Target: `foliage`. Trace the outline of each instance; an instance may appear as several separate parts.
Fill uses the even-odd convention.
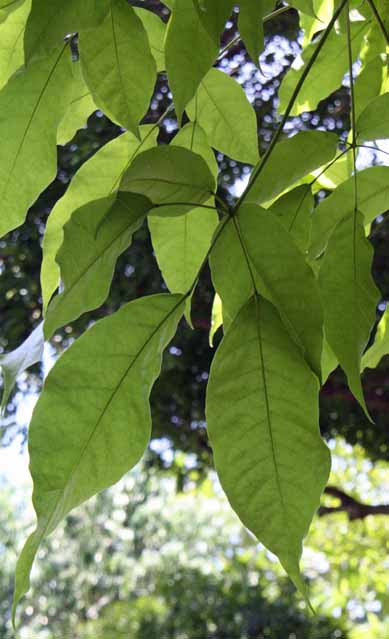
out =
[[[302,543],[329,475],[328,452],[319,434],[318,393],[328,367],[328,347],[345,372],[351,391],[368,414],[360,379],[363,352],[370,343],[380,295],[371,277],[372,251],[367,238],[371,223],[386,210],[387,170],[374,166],[358,173],[357,152],[370,135],[382,138],[386,131],[377,124],[377,113],[385,109],[386,76],[371,90],[366,73],[357,88],[354,62],[360,61],[360,79],[373,58],[385,56],[388,41],[384,3],[370,0],[358,12],[348,0],[322,11],[326,18],[318,25],[310,2],[295,3],[304,28],[314,36],[306,41],[300,68],[289,71],[282,84],[280,107],[283,117],[259,160],[254,112],[240,86],[218,68],[221,36],[228,14],[224,0],[211,3],[183,0],[168,3],[166,30],[144,6],[136,10],[124,0],[66,4],[58,18],[53,5],[32,0],[31,12],[24,14],[24,62],[17,70],[8,64],[9,77],[0,93],[4,145],[0,177],[3,207],[1,229],[4,234],[16,228],[55,173],[55,143],[66,131],[79,126],[80,113],[74,105],[83,81],[90,97],[85,108],[100,107],[124,132],[84,165],[49,217],[43,245],[42,282],[45,337],[103,302],[109,289],[116,260],[145,216],[149,218],[154,251],[170,292],[133,301],[91,328],[66,350],[49,374],[31,421],[29,439],[37,527],[24,546],[16,571],[15,606],[28,589],[30,568],[41,542],[74,507],[115,482],[135,464],[146,447],[150,434],[149,394],[160,369],[162,355],[184,314],[190,323],[190,301],[209,260],[214,287],[221,300],[225,335],[212,364],[207,394],[207,422],[219,474],[225,493],[247,527],[276,554],[305,598],[309,599],[299,569]],[[340,84],[346,71],[350,86],[350,129],[348,138],[323,131],[302,132],[290,138],[285,136],[289,115],[313,109]],[[240,198],[223,197],[217,189],[212,148],[255,167]],[[152,127],[139,127],[146,114],[157,75],[165,66],[174,101]],[[254,1],[241,4],[242,36],[252,57],[262,48],[262,31],[257,22],[273,20],[265,11],[249,21],[246,15]],[[156,144],[157,131],[174,107],[179,127],[189,119],[190,124],[181,129],[179,144]],[[16,4],[2,8],[5,33],[14,34]],[[1,359],[6,380],[14,375],[15,355]],[[322,201],[321,179],[329,171],[333,193]],[[28,349],[24,344],[26,367],[37,359]],[[348,154],[351,159],[338,174],[334,167]],[[313,213],[304,207],[305,199],[317,205]],[[359,93],[370,96],[358,107]],[[192,223],[209,213],[207,223]],[[325,64],[327,82],[320,82]]]

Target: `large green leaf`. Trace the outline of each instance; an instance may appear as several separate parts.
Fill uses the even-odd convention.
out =
[[[121,190],[139,193],[147,197],[156,205],[178,203],[190,203],[189,209],[209,199],[213,192],[214,186],[214,179],[204,159],[199,155],[187,149],[172,145],[162,145],[139,154],[135,159],[124,175],[120,186]]]
[[[166,26],[159,16],[149,10],[135,7],[134,10],[136,14],[141,20],[148,36],[151,50],[157,66],[157,71],[163,71],[166,67],[165,62],[164,43],[166,31]]]
[[[293,189],[282,196],[273,203],[269,210],[272,213],[276,215],[286,230],[290,233],[299,249],[304,252],[308,249],[310,239],[312,220],[312,216],[314,205],[314,200],[311,189],[309,185],[302,185]]]
[[[125,0],[111,0],[109,13],[101,24],[96,29],[83,31],[80,35],[80,57],[86,82],[98,107],[114,121],[137,135],[139,122],[147,111],[154,89],[156,78],[156,64],[150,48],[148,36],[142,22],[133,9]]]
[[[360,377],[361,359],[376,318],[376,307],[380,296],[371,276],[372,248],[364,233],[362,213],[350,213],[340,221],[331,235],[319,272],[319,281],[321,296],[323,301],[325,332],[329,345],[347,376],[349,387],[367,414]]]
[[[208,141],[211,146],[237,160],[251,164],[255,164],[258,159],[257,125],[255,113],[242,88],[235,80],[223,72],[216,69],[211,69],[201,83],[195,97],[188,106],[187,111],[190,119],[198,122],[207,135]]]
[[[70,52],[67,46],[49,58],[34,63],[25,70],[15,74],[0,93],[0,138],[2,142],[1,151],[0,184],[1,215],[0,220],[0,236],[23,223],[28,209],[34,202],[44,188],[54,179],[57,169],[57,156],[56,143],[57,127],[65,112],[71,96],[71,61]]]
[[[140,128],[142,139],[141,143],[130,133],[125,133],[107,144],[82,166],[73,178],[68,189],[65,194],[55,205],[49,216],[43,241],[43,258],[41,272],[41,283],[44,309],[46,309],[52,295],[58,285],[59,279],[59,270],[55,257],[61,245],[63,237],[63,228],[73,212],[85,204],[94,200],[106,197],[118,189],[123,173],[137,153],[154,145],[158,131],[155,126],[145,126]]]
[[[285,329],[274,307],[265,300],[255,297],[239,313],[219,347],[212,365],[207,393],[206,409],[207,425],[217,471],[223,488],[231,505],[242,521],[266,547],[276,554],[298,588],[305,594],[305,587],[299,571],[302,544],[326,483],[330,468],[330,454],[319,434],[318,419],[318,382],[303,359],[299,350]]]
[[[156,213],[161,215],[149,215],[149,225],[153,247],[157,261],[169,290],[174,293],[179,292],[185,293],[189,290],[196,276],[210,246],[213,235],[218,223],[218,218],[216,210],[200,208],[195,208],[185,213],[186,208],[176,206],[156,208]],[[214,185],[218,169],[213,152],[208,144],[204,133],[197,123],[190,123],[178,132],[173,140],[173,144],[185,148],[189,148],[194,152],[200,155],[206,161],[214,179]],[[184,211],[183,215],[176,216],[179,209]],[[212,206],[212,199],[207,203]]]
[[[124,306],[115,314],[96,323],[63,354],[49,374],[33,414],[29,434],[30,468],[34,484],[33,501],[37,516],[37,527],[25,544],[17,564],[14,600],[14,610],[21,597],[29,589],[29,575],[33,561],[42,540],[53,531],[68,512],[100,491],[117,482],[141,458],[150,437],[151,423],[148,399],[151,388],[160,371],[162,352],[173,336],[185,302],[181,296],[156,295],[137,300]]]
[[[344,34],[332,31],[319,54],[312,68],[306,81],[303,85],[292,108],[291,115],[298,115],[303,112],[314,110],[320,101],[328,96],[341,86],[343,78],[348,69],[349,64],[348,59],[347,39]],[[282,114],[286,109],[295,88],[311,57],[317,46],[316,41],[306,47],[302,55],[303,65],[300,61],[286,75],[282,81],[279,94],[280,99],[279,110]],[[351,27],[351,34],[352,46],[355,60],[358,55],[366,29],[366,22],[352,22]]]
[[[362,70],[355,80],[354,90],[355,102],[355,110],[357,118],[371,101],[380,94],[386,71],[386,62],[382,60],[381,55],[377,55],[367,64],[362,69]]]
[[[43,337],[43,325],[41,322],[34,330],[24,342],[17,348],[13,351],[0,355],[0,367],[3,377],[3,392],[1,404],[1,410],[5,409],[14,386],[19,375],[31,366],[41,360],[43,353],[44,340]]]
[[[100,23],[108,12],[109,4],[108,0],[65,0],[32,0],[32,9],[27,25],[24,40],[24,44],[26,59],[29,63],[33,58],[43,57],[49,55],[57,48],[63,44],[64,37],[81,29],[94,27]]]
[[[23,34],[25,26],[31,5],[31,0],[26,0],[16,8],[17,9],[10,14],[6,22],[0,23],[0,89],[5,85],[8,80],[17,69],[24,64],[24,57]]]
[[[388,121],[389,103],[389,92],[376,97],[370,101],[357,120],[356,126],[357,140],[360,143],[367,140],[384,139],[389,138],[389,125]]]
[[[323,321],[319,290],[314,274],[288,232],[276,216],[258,206],[248,204],[241,207],[238,212],[237,220],[240,236],[255,269],[264,283],[271,300],[278,310],[283,321],[292,338],[300,348],[302,353],[314,372],[320,377],[321,373],[321,364]]]
[[[383,315],[379,321],[374,341],[372,345],[364,354],[362,360],[361,370],[368,368],[376,368],[383,357],[389,354],[389,307],[387,307]]]
[[[94,102],[91,94],[85,83],[82,73],[80,63],[78,62],[73,64],[73,84],[72,97],[67,110],[58,128],[57,135],[57,140],[58,144],[63,145],[73,138],[77,130],[85,126],[88,118],[97,108]]]
[[[310,249],[311,257],[317,257],[325,248],[331,233],[339,221],[350,214],[354,208],[354,197],[355,181],[353,177],[339,185],[328,198],[324,199],[315,210],[312,223],[312,239]],[[381,166],[373,166],[358,173],[358,208],[364,214],[365,224],[369,224],[380,214],[388,210],[389,182],[389,167]]]
[[[169,84],[172,91],[177,116],[180,123],[185,108],[195,94],[200,82],[213,64],[219,50],[219,46],[204,28],[192,0],[175,0],[173,11],[167,30],[165,45],[165,55]]]
[[[224,30],[227,19],[229,18],[232,12],[234,3],[233,0],[192,0],[196,8],[202,24],[214,41],[219,45],[221,35]]]
[[[319,167],[331,161],[336,154],[337,138],[335,134],[318,131],[308,131],[299,133],[277,144],[260,174],[255,181],[251,181],[250,190],[246,198],[246,202],[264,203],[280,195],[285,189],[289,189],[298,181]]]
[[[114,195],[87,204],[74,212],[71,218],[64,228],[64,241],[58,254],[56,260],[60,267],[63,286],[60,294],[53,299],[48,308],[44,326],[45,334],[48,339],[56,329],[77,318],[84,312],[94,309],[104,302],[108,294],[117,258],[130,244],[134,232],[140,227],[151,204],[144,196],[122,193],[116,200]]]
[[[239,5],[239,18],[238,23],[239,31],[248,52],[255,64],[258,64],[259,57],[263,50],[264,44],[263,17],[270,13],[274,6],[274,0],[263,0],[259,3],[252,0],[240,0]]]

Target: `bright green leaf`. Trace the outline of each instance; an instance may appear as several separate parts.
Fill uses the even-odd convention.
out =
[[[120,186],[121,190],[139,193],[147,197],[156,205],[176,203],[180,202],[194,204],[189,209],[196,205],[204,202],[209,199],[213,192],[214,184],[214,179],[204,159],[199,155],[187,149],[171,145],[162,145],[139,154],[124,175]]]
[[[156,295],[137,300],[126,305],[113,315],[96,323],[63,354],[49,374],[43,391],[34,411],[29,432],[30,469],[34,483],[33,502],[37,517],[37,527],[25,544],[17,564],[13,614],[19,599],[29,590],[29,575],[34,558],[43,539],[53,531],[68,512],[100,491],[115,483],[139,461],[148,443],[151,431],[151,420],[148,400],[152,386],[160,371],[162,352],[173,336],[184,305],[182,296]]]
[[[211,69],[202,81],[194,99],[188,106],[187,111],[190,119],[198,122],[205,132],[210,145],[234,159],[254,165],[258,159],[257,125],[255,113],[242,88],[235,80],[223,72],[216,69]]]
[[[231,505],[245,526],[251,530],[262,543],[276,555],[298,588],[305,594],[305,587],[299,571],[302,542],[307,532],[329,474],[330,466],[329,451],[320,437],[318,425],[318,382],[304,361],[298,348],[290,338],[273,306],[264,300],[255,297],[243,308],[226,334],[216,353],[212,366],[208,387],[206,407],[207,425],[217,471],[223,488]]]
[[[109,7],[109,0],[32,0],[32,8],[25,32],[24,43],[26,60],[30,63],[33,59],[50,55],[59,47],[63,45],[64,37],[80,30],[97,26],[107,14]]]
[[[157,71],[162,71],[166,69],[165,60],[164,45],[166,26],[159,16],[148,10],[141,8],[133,7],[136,14],[141,20],[146,31],[149,39],[150,48],[156,63]]]
[[[318,131],[308,131],[299,133],[277,144],[266,165],[250,188],[246,201],[261,204],[273,199],[282,193],[285,189],[289,189],[297,182],[309,173],[331,161],[336,154],[337,138],[335,134]]]
[[[351,213],[340,221],[331,235],[319,272],[319,281],[321,296],[323,301],[325,332],[329,345],[347,376],[350,389],[367,414],[360,377],[361,359],[376,318],[376,306],[380,297],[371,275],[372,248],[365,236],[363,225],[363,217],[361,213]]]
[[[380,55],[377,55],[367,64],[362,69],[355,81],[354,92],[356,117],[358,118],[361,113],[370,102],[373,99],[380,94],[382,85],[384,78],[386,66]]]
[[[178,120],[181,122],[183,112],[188,103],[194,96],[201,81],[213,64],[220,48],[204,28],[192,0],[175,0],[173,11],[167,30],[165,45],[165,55],[169,84],[172,92]]]
[[[70,141],[74,136],[77,130],[85,126],[88,118],[97,108],[93,100],[91,93],[86,85],[82,75],[81,66],[79,62],[73,64],[73,72],[74,76],[73,85],[72,98],[65,114],[59,126],[57,134],[57,140],[58,144],[63,145]]]
[[[87,204],[74,212],[71,218],[64,228],[64,241],[58,254],[56,260],[60,267],[63,286],[60,294],[53,299],[47,310],[44,329],[46,337],[50,338],[56,329],[77,318],[83,313],[98,307],[104,302],[108,294],[117,258],[130,244],[134,232],[140,227],[151,204],[147,199],[138,195],[122,193],[116,200],[114,195]]]
[[[8,17],[6,22],[0,23],[0,89],[5,85],[8,80],[17,69],[24,64],[24,54],[23,35],[25,26],[31,6],[31,0],[26,0],[15,9]]]
[[[370,101],[359,117],[356,124],[357,137],[357,141],[361,143],[367,140],[384,139],[389,138],[389,124],[388,120],[389,106],[389,92],[376,97]]]
[[[370,348],[365,352],[362,358],[362,363],[361,370],[368,368],[376,368],[383,357],[389,354],[389,307],[387,307],[378,324],[374,342]]]
[[[0,138],[2,142],[2,159],[0,171],[0,197],[1,203],[0,236],[23,223],[28,209],[34,202],[41,192],[55,177],[57,170],[57,157],[56,142],[57,128],[65,112],[71,97],[71,63],[70,52],[67,46],[51,57],[34,63],[25,70],[15,74],[0,93]]]
[[[314,206],[314,200],[310,186],[306,185],[301,185],[283,195],[273,203],[269,210],[272,213],[276,215],[286,230],[290,233],[299,249],[304,252],[308,249],[312,222],[312,214]]]
[[[125,0],[111,0],[109,13],[102,23],[95,29],[80,32],[80,57],[85,79],[97,106],[115,122],[137,135],[139,122],[148,109],[156,81],[156,64],[150,48],[148,36],[141,20]]]
[[[10,395],[19,375],[31,366],[41,360],[43,353],[44,340],[43,335],[43,323],[40,323],[24,342],[15,350],[0,356],[0,367],[3,377],[3,391],[1,405],[2,411],[6,408]]]
[[[214,341],[215,335],[218,330],[223,324],[223,311],[222,302],[220,297],[216,292],[215,294],[212,307],[211,320],[211,326],[209,336],[209,343],[212,348],[214,345]]]
[[[65,194],[55,205],[48,219],[43,242],[43,256],[41,272],[41,283],[44,309],[46,309],[51,297],[58,285],[59,279],[59,269],[55,259],[63,239],[63,228],[73,212],[85,204],[94,200],[106,197],[118,189],[123,174],[137,153],[154,145],[158,129],[153,126],[145,126],[140,128],[142,139],[141,143],[130,133],[126,133],[113,140],[100,149],[95,155],[84,164],[74,176],[68,189]]]
[[[323,200],[315,210],[312,225],[312,238],[310,250],[311,257],[317,257],[325,248],[331,233],[339,221],[354,211],[354,194],[355,184],[354,177],[339,185],[329,197]],[[389,167],[381,166],[373,166],[358,173],[358,208],[364,214],[365,224],[369,224],[380,214],[388,210],[389,182]]]
[[[0,23],[1,23],[8,19],[9,15],[20,8],[23,3],[28,0],[0,0]]]
[[[304,13],[313,17],[315,17],[315,11],[312,0],[291,0],[290,5],[295,8]]]
[[[270,299],[277,309],[292,338],[300,348],[302,353],[314,372],[320,377],[321,369],[323,322],[319,291],[314,274],[283,225],[277,217],[255,205],[244,205],[238,210],[237,222],[239,226],[241,238],[254,267],[266,287]]]
[[[343,78],[348,69],[348,62],[347,39],[343,33],[338,34],[334,29],[325,43],[316,60],[314,65],[300,91],[292,109],[291,115],[298,115],[303,112],[314,110],[320,101],[328,96],[341,86]],[[280,100],[279,108],[280,114],[284,112],[295,88],[313,52],[317,46],[316,42],[308,45],[302,55],[303,64],[299,61],[294,64],[282,81],[279,94]],[[351,27],[352,48],[356,59],[362,43],[363,37],[366,31],[366,22],[352,22]]]

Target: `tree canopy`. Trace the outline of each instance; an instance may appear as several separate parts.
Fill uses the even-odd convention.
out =
[[[1,231],[6,262],[28,283],[29,266],[36,268],[42,233],[42,260],[40,269],[41,300],[36,281],[32,286],[9,288],[9,271],[4,267],[4,320],[10,344],[18,347],[2,355],[3,407],[6,410],[18,375],[42,360],[44,342],[72,336],[47,376],[29,426],[30,469],[34,484],[33,503],[37,516],[36,530],[28,537],[16,567],[14,613],[20,599],[29,589],[29,574],[40,545],[69,512],[123,477],[141,458],[152,435],[152,416],[157,415],[157,434],[164,435],[164,424],[180,411],[193,433],[183,447],[192,445],[207,464],[210,448],[226,497],[244,525],[276,556],[309,606],[309,593],[299,567],[303,542],[328,480],[331,463],[329,449],[320,434],[319,391],[328,433],[343,419],[341,404],[326,420],[326,391],[340,387],[339,398],[354,396],[354,415],[366,423],[378,421],[378,446],[368,442],[375,438],[375,425],[359,438],[351,424],[350,439],[362,439],[373,456],[387,458],[383,409],[367,392],[374,383],[374,372],[363,386],[361,372],[377,368],[388,351],[386,303],[388,280],[380,260],[385,259],[385,223],[389,169],[379,159],[387,153],[379,143],[389,137],[386,115],[388,89],[389,14],[384,1],[292,1],[291,6],[245,0],[174,0],[165,4],[122,0],[47,3],[40,0],[0,1]],[[246,60],[266,78],[260,57],[268,27],[277,33],[277,23],[289,14],[293,29],[303,29],[301,56],[279,81],[277,112],[257,113],[254,96],[235,79],[235,66],[225,63],[237,46],[245,52],[237,67]],[[187,372],[185,356],[177,366],[176,358],[193,346],[192,365],[183,397],[172,388],[178,371]],[[335,107],[344,109],[344,122],[310,115],[336,94]],[[130,278],[132,245],[141,277],[131,287],[123,286],[117,264],[124,265],[124,278]],[[81,130],[91,113],[96,113],[92,149]],[[20,318],[35,329],[19,344]],[[239,178],[236,189],[227,188],[226,168]],[[351,497],[338,489],[337,497],[349,514]],[[25,297],[28,304],[16,306],[21,317],[15,318],[11,307],[17,297]],[[57,171],[56,147],[59,145],[60,166],[67,163],[67,175]],[[22,229],[29,211],[28,251]],[[73,138],[80,140],[76,157],[70,155]],[[194,337],[204,322],[211,335]],[[144,254],[154,255],[163,279]],[[50,209],[50,215],[34,218],[37,210]],[[212,353],[204,339],[216,344]]]

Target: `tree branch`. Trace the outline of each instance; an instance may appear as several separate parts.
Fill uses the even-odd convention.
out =
[[[321,506],[318,511],[319,517],[338,512],[345,512],[347,515],[349,520],[352,521],[359,519],[363,519],[369,515],[389,515],[389,504],[371,505],[365,504],[360,502],[335,486],[327,486],[324,492],[338,499],[340,503],[338,506],[329,507],[327,506]]]

